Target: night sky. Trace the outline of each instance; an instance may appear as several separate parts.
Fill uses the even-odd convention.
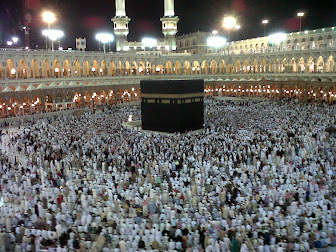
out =
[[[175,0],[175,13],[181,18],[178,25],[179,35],[197,31],[211,31],[215,29],[222,31],[221,24],[224,15],[231,14],[237,17],[242,27],[239,33],[231,35],[233,39],[244,39],[263,35],[263,27],[260,23],[263,18],[267,18],[271,21],[267,27],[267,33],[279,31],[289,32],[299,30],[299,21],[296,17],[297,10],[304,11],[306,15],[303,20],[303,30],[336,26],[336,0],[259,0]],[[94,1],[80,0],[26,0],[31,8],[30,12],[33,16],[31,27],[31,42],[33,47],[37,44],[44,47],[44,39],[41,34],[41,30],[47,26],[40,17],[43,10],[52,10],[57,16],[57,20],[53,27],[62,29],[66,33],[62,43],[63,48],[75,47],[75,37],[87,37],[89,49],[98,50],[98,44],[94,37],[98,31],[113,31],[113,25],[110,19],[115,15],[115,7],[114,0],[98,0]],[[126,13],[131,18],[130,27],[129,41],[140,41],[143,36],[151,36],[162,38],[160,17],[163,16],[163,0],[145,0],[141,1],[131,0],[126,0]],[[5,43],[14,33],[20,38],[22,47],[24,35],[21,29],[24,23],[24,0],[0,0],[0,43]]]

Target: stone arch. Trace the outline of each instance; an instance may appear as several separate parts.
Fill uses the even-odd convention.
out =
[[[266,48],[265,43],[262,43],[261,46],[261,53],[262,53],[266,52]]]
[[[106,76],[108,75],[108,71],[106,61],[104,60],[102,60],[101,65],[99,70],[100,74],[100,76]]]
[[[273,72],[281,72],[281,66],[279,58],[276,58],[275,63],[273,69],[272,73]]]
[[[139,75],[144,75],[146,71],[146,67],[144,63],[141,61],[140,60],[139,67]]]
[[[254,59],[252,62],[252,67],[251,71],[254,73],[258,73],[259,68],[257,59]]]
[[[84,76],[88,77],[90,74],[90,70],[91,72],[90,67],[90,65],[88,60],[85,60],[83,66],[83,76]]]
[[[314,72],[315,65],[313,57],[309,57],[308,61],[307,62],[307,72],[312,73]]]
[[[161,75],[165,74],[164,73],[165,68],[164,65],[160,64],[156,65],[155,69],[155,73]]]
[[[175,68],[174,66],[175,72],[176,75],[181,75],[182,73],[182,69],[181,62],[180,61],[176,61],[175,64]]]
[[[31,99],[30,101],[29,97],[26,96],[21,99],[20,113],[21,115],[25,115],[29,110],[30,113],[31,109]]]
[[[306,38],[302,38],[301,42],[301,46],[300,50],[306,50],[307,48],[307,39]]]
[[[212,62],[211,60],[210,69],[211,74],[217,74],[218,72],[217,66],[217,62],[213,60]]]
[[[192,74],[191,73],[191,65],[189,61],[185,61],[183,65],[184,72],[183,73],[183,74],[188,75]]]
[[[228,62],[226,72],[229,73],[234,73],[235,71],[235,66],[233,62],[231,61],[232,62]]]
[[[90,70],[91,70],[91,75],[95,77],[98,76],[99,76],[100,72],[100,68],[98,63],[97,60],[93,60],[92,66]]]
[[[296,50],[300,50],[300,44],[298,39],[296,39],[298,38],[294,39],[293,45],[293,49]]]
[[[165,73],[169,75],[172,75],[173,73],[173,66],[171,61],[167,61],[165,65]]]
[[[292,73],[297,72],[297,70],[296,61],[294,57],[293,57],[290,62],[289,72],[290,71]]]
[[[98,100],[99,105],[103,104],[107,104],[108,100],[108,95],[106,91],[104,90],[102,90],[98,97],[99,101]]]
[[[249,49],[251,54],[252,52],[253,54],[254,50],[253,43],[252,45],[251,43]]]
[[[82,76],[81,71],[81,65],[79,61],[80,60],[75,60],[74,62],[73,71],[72,75],[75,76]]]
[[[75,92],[73,95],[72,101],[74,102],[74,106],[77,107],[81,107],[83,101],[82,94],[78,92]]]
[[[61,77],[61,72],[62,70],[60,62],[56,59],[53,62],[53,76],[59,78],[57,77]]]
[[[21,79],[27,79],[28,77],[28,68],[25,60],[21,59],[20,59],[19,63],[18,72],[18,78]]]
[[[110,75],[112,76],[116,76],[117,70],[116,71],[116,66],[114,61],[111,61],[110,64]]]
[[[301,73],[305,72],[306,68],[305,65],[305,61],[303,57],[302,56],[299,60],[298,65],[298,72],[302,72]]]
[[[18,97],[11,97],[9,100],[8,108],[7,109],[7,113],[10,115],[17,115],[19,111],[19,105],[18,107],[19,102],[17,98]]]
[[[310,37],[309,40],[309,47],[310,49],[314,49],[315,47],[315,38],[314,37]],[[310,71],[309,67],[308,70],[309,71]]]
[[[328,35],[326,40],[326,44],[328,48],[333,47],[334,42],[331,34],[329,35]]]
[[[72,71],[70,62],[67,58],[63,63],[63,70],[62,68],[63,73],[63,77],[69,77],[73,74],[72,73],[71,71]]]
[[[318,39],[318,45],[319,49],[320,49],[324,48],[324,44],[325,45],[323,36],[319,36]]]
[[[320,56],[317,61],[316,64],[316,71],[321,73],[325,72],[324,69],[324,60],[322,56]]]
[[[201,73],[204,74],[208,74],[209,72],[209,68],[208,64],[206,60],[205,59],[202,63],[201,69]]]
[[[42,63],[42,77],[46,78],[50,78],[52,77],[51,70],[51,66],[48,60],[44,59]]]
[[[157,66],[153,64],[152,63],[151,71],[149,71],[153,74],[157,74],[156,67],[157,69]],[[158,69],[158,74],[161,70],[162,69]]]
[[[33,78],[39,78],[40,76],[40,71],[39,64],[36,59],[34,59],[31,61],[30,68],[30,77]]]
[[[255,51],[256,53],[260,53],[260,48],[259,44],[256,44],[255,47]]]
[[[88,107],[92,106],[92,95],[93,95],[91,91],[87,90],[88,91],[85,91],[83,98],[83,100],[86,108],[87,107]]]
[[[138,69],[137,64],[134,60],[132,63],[132,71],[131,69],[132,75],[137,75],[138,73]]]
[[[122,61],[119,60],[118,62],[118,66],[117,69],[118,75],[123,76],[124,74],[124,67]]]
[[[235,63],[235,71],[236,73],[240,73],[242,70],[241,64],[240,60],[237,60]]]
[[[335,67],[335,64],[333,56],[330,55],[328,58],[326,65],[326,72],[334,72],[335,70],[334,71]]]
[[[244,53],[249,53],[249,49],[248,45],[245,45],[244,51],[246,52]]]
[[[131,73],[131,65],[129,61],[126,61],[125,64],[125,75],[130,75]]]
[[[243,72],[246,73],[250,72],[251,68],[250,70],[250,65],[248,60],[246,59],[243,64]]]
[[[148,60],[146,63],[146,74],[151,74],[152,73],[151,68],[151,64]]]
[[[192,67],[192,73],[195,74],[200,74],[201,70],[201,69],[200,65],[198,61],[194,61]]]
[[[282,62],[281,69],[280,68],[281,72],[288,72],[289,70],[288,62],[287,58],[284,58]]]
[[[222,61],[221,59],[219,67],[219,72],[222,74],[226,73],[226,63],[223,59]]]
[[[258,72],[265,73],[267,72],[267,63],[265,58],[263,58],[260,62],[260,71]]]
[[[114,90],[110,89],[109,88],[108,95],[109,99],[109,103],[113,103],[115,100]]]

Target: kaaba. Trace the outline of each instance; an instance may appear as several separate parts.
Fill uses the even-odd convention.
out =
[[[141,98],[142,130],[148,130],[166,132],[177,132],[184,133],[188,131],[195,130],[203,128],[204,120],[204,80],[144,80],[140,82],[141,94]]]

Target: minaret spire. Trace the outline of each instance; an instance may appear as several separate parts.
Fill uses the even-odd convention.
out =
[[[165,41],[166,45],[168,45],[170,50],[176,50],[176,34],[178,30],[177,28],[177,24],[179,20],[179,19],[176,15],[175,17],[174,4],[174,0],[164,0],[164,17],[160,19],[162,23],[162,31],[165,37]]]
[[[116,17],[122,17],[126,16],[125,4],[125,0],[117,0],[115,1],[116,9]]]
[[[167,17],[173,17],[175,15],[174,8],[174,0],[164,0],[164,16]]]
[[[110,20],[114,23],[114,33],[116,37],[116,47],[117,51],[127,50],[128,43],[127,38],[128,33],[129,35],[129,29],[128,24],[131,19],[127,17],[126,12],[125,4],[125,0],[115,0],[116,9],[116,13],[114,18]]]

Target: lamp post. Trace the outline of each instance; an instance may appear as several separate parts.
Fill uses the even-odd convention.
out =
[[[281,42],[285,41],[287,37],[287,34],[285,33],[280,32],[278,33],[272,34],[268,36],[268,42],[274,45],[279,46],[279,50],[280,48],[280,46]]]
[[[53,30],[47,29],[49,30],[43,30],[42,33],[45,37],[46,36],[52,43],[51,42],[52,46],[52,51],[54,51],[54,43],[53,43],[54,41],[59,39],[64,36],[64,32],[60,30]]]
[[[263,22],[262,23],[264,26],[264,38],[266,35],[266,26],[269,22],[269,20],[265,19],[261,21]]]
[[[215,48],[215,49],[217,53],[218,49],[224,47],[227,41],[226,38],[220,36],[214,35],[215,36],[211,36],[207,38],[207,46],[210,47]]]
[[[17,38],[19,37],[12,37],[12,40],[14,44],[17,44],[19,39]]]
[[[108,33],[100,33],[96,34],[95,38],[104,45],[103,46],[104,53],[106,52],[106,48],[105,44],[108,43],[112,42],[114,40],[114,36],[112,34]]]
[[[43,13],[42,16],[43,20],[48,24],[48,30],[50,30],[50,24],[54,22],[56,20],[55,16],[52,12],[48,11],[47,11]],[[46,49],[48,49],[48,37],[46,37]]]
[[[303,12],[298,12],[297,15],[299,17],[300,23],[300,33],[302,30],[302,17],[306,14]]]
[[[142,39],[142,44],[143,44],[145,51],[147,46],[148,47],[150,48],[150,49],[156,46],[158,43],[157,39],[153,38],[146,37]]]
[[[236,31],[236,40],[238,40],[238,35],[240,28],[241,30],[241,25],[237,24],[237,26],[236,24],[234,28]]]
[[[223,23],[223,27],[228,30],[228,41],[230,41],[230,31],[235,27],[237,23],[237,19],[231,16],[228,16],[224,18]]]

